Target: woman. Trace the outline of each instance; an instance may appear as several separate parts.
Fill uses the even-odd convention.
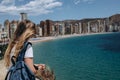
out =
[[[5,66],[9,69],[12,64],[11,61],[11,57],[13,56],[17,57],[22,48],[24,44],[24,42],[28,41],[30,38],[34,37],[36,33],[35,24],[28,20],[23,20],[25,21],[21,21],[20,24],[19,22],[16,30],[14,33],[13,39],[11,41],[8,46],[4,56],[5,64]],[[29,45],[28,44],[27,49],[25,53],[24,60],[26,64],[35,75],[37,72],[37,71],[33,65],[34,65],[33,60],[33,50],[31,45]],[[40,65],[36,65],[41,69],[44,69],[45,67],[45,65],[43,64],[38,64]]]

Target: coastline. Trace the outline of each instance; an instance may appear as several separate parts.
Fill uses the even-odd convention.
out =
[[[35,43],[39,42],[43,42],[57,39],[60,39],[72,37],[83,36],[91,35],[104,34],[109,34],[114,32],[106,32],[108,33],[105,32],[103,33],[93,33],[81,34],[77,34],[67,35],[59,36],[53,37],[55,36],[51,37],[40,37],[31,39],[30,42]],[[4,60],[2,60],[4,59],[0,60],[0,80],[4,80],[6,72],[6,69],[4,65]]]
[[[77,34],[63,35],[55,36],[43,37],[33,38],[29,40],[31,43],[44,42],[57,39],[60,39],[72,37],[76,37],[79,36],[77,37],[83,36],[92,35],[105,34],[116,33],[114,32],[104,32],[100,33],[89,33],[81,34]]]

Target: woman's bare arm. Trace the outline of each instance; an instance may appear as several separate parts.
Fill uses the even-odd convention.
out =
[[[24,58],[24,60],[26,64],[35,75],[37,71],[36,70],[34,67],[33,58]]]

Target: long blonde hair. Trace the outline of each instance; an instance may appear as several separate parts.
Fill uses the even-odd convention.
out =
[[[5,62],[5,66],[8,67],[10,66],[10,54],[12,49],[16,44],[14,55],[15,56],[17,57],[20,51],[23,46],[24,42],[28,40],[29,38],[33,37],[36,33],[35,24],[28,20],[23,20],[25,21],[21,21],[20,24],[19,22],[16,30],[14,33],[14,35],[13,40],[12,38],[6,50],[4,57]]]

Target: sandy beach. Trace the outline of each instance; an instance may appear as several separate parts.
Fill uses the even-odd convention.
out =
[[[80,36],[92,35],[101,34],[108,34],[112,32],[108,32],[106,33],[95,33],[83,34],[79,34],[65,35],[61,36],[47,37],[40,37],[31,39],[30,42],[34,43],[38,42],[42,42],[52,40],[58,39],[71,37]],[[5,75],[6,73],[6,69],[4,65],[4,60],[0,60],[0,80],[4,80]]]
[[[109,34],[114,32],[109,32],[105,33],[107,32],[103,32],[101,33],[90,33],[80,34],[76,34],[62,35],[56,36],[42,37],[34,38],[30,39],[30,42],[34,43],[39,42],[43,42],[57,39],[67,38],[71,37],[84,36],[90,35],[103,34]]]

